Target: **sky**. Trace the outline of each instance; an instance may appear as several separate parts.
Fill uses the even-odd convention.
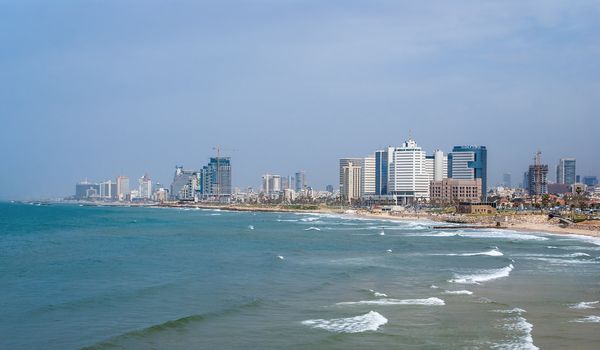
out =
[[[382,147],[400,145],[410,134],[429,154],[438,148],[448,152],[455,145],[485,145],[488,149],[488,171],[491,184],[499,183],[504,172],[512,173],[513,182],[518,184],[538,148],[552,172],[560,157],[577,157],[577,172],[582,175],[600,175],[600,1],[504,1],[254,0],[185,1],[125,0],[103,1],[55,1],[0,0],[0,199],[50,198],[71,195],[78,180],[103,181],[124,174],[135,180],[147,172],[153,180],[170,185],[176,164],[196,170],[206,163],[218,144],[232,159],[234,187],[259,186],[262,173],[291,175],[298,170],[306,170],[308,184],[319,189],[337,182],[339,157],[365,156]]]

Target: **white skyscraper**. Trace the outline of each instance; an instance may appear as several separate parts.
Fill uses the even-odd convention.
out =
[[[426,171],[429,177],[429,181],[440,181],[448,177],[448,156],[444,152],[440,150],[436,150],[432,156],[426,156]]]
[[[375,173],[376,171],[375,154],[372,154],[364,158],[362,165],[363,165],[362,176],[362,184],[361,195],[374,195],[376,192],[376,175]]]
[[[152,193],[152,183],[147,173],[139,179],[139,197],[145,199],[151,199]]]
[[[425,152],[417,144],[414,140],[410,139],[400,146],[394,149],[392,157],[392,162],[389,166],[388,192],[396,197],[403,203],[409,203],[418,200],[428,200],[429,196],[429,176],[426,169],[426,157]]]
[[[282,191],[281,180],[281,176],[279,175],[265,174],[262,178],[262,189],[263,193],[268,194],[273,194],[278,193]]]

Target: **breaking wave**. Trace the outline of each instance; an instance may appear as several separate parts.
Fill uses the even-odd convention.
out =
[[[461,290],[451,291],[448,290],[444,291],[444,294],[455,295],[472,295],[473,293],[473,292],[466,290]]]
[[[497,247],[493,249],[488,251],[471,253],[455,253],[445,254],[443,255],[450,256],[502,256],[504,255]]]
[[[509,266],[499,269],[488,270],[484,270],[476,274],[456,275],[454,279],[450,279],[449,282],[453,283],[470,284],[479,284],[479,283],[501,278],[508,277],[510,273],[515,267],[511,264]]]
[[[304,325],[329,331],[339,333],[359,333],[367,331],[376,331],[380,326],[385,325],[388,321],[384,316],[374,311],[370,311],[369,313],[362,315],[346,318],[340,318],[325,320],[327,319],[317,319],[307,320],[300,322]]]
[[[594,306],[592,306],[600,303],[600,301],[592,301],[590,302],[582,302],[575,304],[573,304],[569,305],[569,308],[574,309],[595,309],[596,307]]]
[[[600,316],[592,315],[581,318],[569,322],[582,323],[600,323]]]
[[[375,300],[369,300],[354,302],[341,302],[335,304],[337,305],[435,305],[433,306],[445,305],[444,300],[434,297],[423,299],[394,299],[386,298]]]

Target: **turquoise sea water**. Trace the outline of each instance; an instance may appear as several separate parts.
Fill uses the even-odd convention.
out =
[[[390,222],[329,215],[236,212],[150,208],[81,207],[76,205],[33,205],[0,203],[0,349],[281,349],[536,349],[597,349],[600,342],[600,240],[499,230],[432,230],[429,222]]]

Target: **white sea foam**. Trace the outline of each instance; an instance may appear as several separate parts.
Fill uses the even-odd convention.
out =
[[[510,230],[506,230],[482,229],[484,230],[470,231],[466,231],[459,233],[459,236],[469,238],[489,238],[498,239],[521,240],[548,240],[548,238],[542,236],[531,234],[520,233],[515,231]]]
[[[511,264],[509,266],[499,269],[487,270],[483,270],[479,272],[474,274],[470,274],[462,275],[457,274],[454,279],[450,279],[449,282],[453,283],[470,284],[479,284],[479,283],[501,278],[508,277],[510,273],[515,267]]]
[[[473,292],[466,290],[461,290],[451,291],[448,290],[444,291],[444,294],[457,295],[472,295],[473,293]]]
[[[439,287],[435,285],[431,285],[430,288],[435,289],[439,289]]]
[[[301,218],[300,220],[304,222],[311,222],[319,220],[319,217],[307,217],[305,218]]]
[[[254,230],[255,229],[253,225],[249,225],[248,227],[250,230]]]
[[[385,252],[391,253],[392,251],[392,249],[387,249],[387,251]]]
[[[297,222],[300,220],[294,219],[278,219],[275,221],[282,222]]]
[[[217,213],[211,213],[210,216],[219,216],[223,214]]]
[[[369,300],[354,302],[340,302],[335,305],[419,305],[434,306],[445,305],[444,300],[434,297],[423,299],[394,299],[386,298],[375,300]]]
[[[468,253],[455,253],[445,254],[443,255],[450,256],[502,256],[504,255],[501,251],[496,248],[491,250],[482,252]]]
[[[533,329],[533,325],[530,323],[523,317],[519,315],[515,317],[511,317],[507,319],[508,323],[502,327],[507,330],[516,335],[513,339],[507,342],[493,345],[492,348],[497,349],[504,349],[511,350],[515,349],[524,350],[535,350],[539,349],[533,342],[533,338],[531,333]]]
[[[388,297],[388,295],[384,293],[381,293],[371,289],[368,290],[376,297]]]
[[[600,303],[600,301],[592,301],[590,302],[582,302],[575,304],[573,304],[569,305],[569,308],[574,309],[594,309],[597,307],[593,306]]]
[[[321,231],[321,229],[317,227],[312,226],[310,227],[305,229],[305,231]]]
[[[526,313],[526,310],[519,308],[515,308],[507,310],[502,309],[496,310],[492,310],[492,312],[501,313],[511,314],[516,313],[520,314],[522,313]]]
[[[300,322],[304,325],[325,330],[332,332],[343,333],[358,333],[368,331],[376,331],[380,326],[385,325],[388,321],[384,316],[374,311],[370,311],[369,313],[353,317],[332,319],[327,320],[325,319],[317,319],[307,320]]]
[[[280,260],[284,260],[285,258],[281,255],[277,255],[277,258]]]
[[[379,235],[384,236],[385,234],[384,230],[383,232],[382,230],[380,233],[379,231]]]
[[[581,318],[569,322],[582,323],[600,323],[600,316],[592,315]]]

